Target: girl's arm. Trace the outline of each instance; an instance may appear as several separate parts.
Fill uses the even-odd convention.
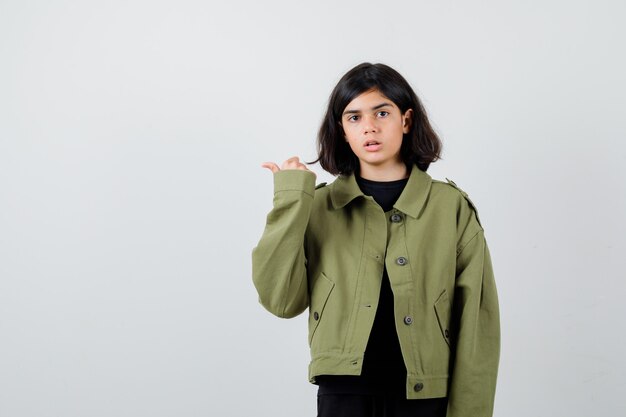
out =
[[[466,244],[457,257],[457,273],[454,306],[455,320],[457,328],[456,341],[456,349],[454,354],[452,376],[450,387],[447,417],[492,417],[500,349],[500,329],[498,300],[490,254],[482,227]]]
[[[259,295],[259,302],[269,311],[278,317],[287,318],[295,317],[306,309],[309,303],[304,245],[304,239],[315,191],[315,174],[305,169],[292,169],[274,170],[274,193],[273,208],[267,216],[265,229],[259,242],[252,252],[252,269],[253,281]]]

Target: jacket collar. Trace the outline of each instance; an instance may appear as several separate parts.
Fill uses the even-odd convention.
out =
[[[417,218],[420,211],[424,205],[429,194],[432,182],[431,176],[427,173],[419,169],[414,163],[407,183],[398,199],[394,205],[395,208],[412,217]],[[340,175],[333,183],[330,192],[331,201],[334,208],[337,209],[342,208],[356,198],[364,195],[357,183],[356,176],[354,172],[348,176]]]

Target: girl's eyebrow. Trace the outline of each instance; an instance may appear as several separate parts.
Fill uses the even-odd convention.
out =
[[[371,108],[372,111],[379,109],[386,106],[391,106],[391,104],[386,102],[384,102],[382,103],[377,105]],[[342,116],[348,114],[356,114],[360,113],[360,110],[345,110],[342,115]]]

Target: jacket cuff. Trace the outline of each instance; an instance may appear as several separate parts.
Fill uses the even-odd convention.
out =
[[[313,196],[315,192],[315,181],[316,177],[315,174],[310,171],[306,171],[297,169],[291,169],[289,170],[281,170],[275,173],[274,174],[274,193],[285,191],[300,191]]]

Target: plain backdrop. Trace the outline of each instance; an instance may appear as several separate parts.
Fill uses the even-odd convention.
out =
[[[317,388],[307,381],[306,313],[292,320],[277,319],[260,306],[251,278],[251,251],[260,238],[272,200],[272,173],[259,167],[263,161],[281,162],[291,156],[314,160],[316,135],[331,89],[345,72],[362,61],[387,63],[404,75],[417,92],[444,144],[443,158],[427,171],[434,179],[452,178],[476,203],[491,251],[501,306],[502,350],[494,416],[577,417],[626,415],[625,310],[626,161],[625,4],[621,1],[242,1],[18,1],[0,0],[0,417],[198,416],[315,416]],[[335,179],[314,165],[319,182]]]

